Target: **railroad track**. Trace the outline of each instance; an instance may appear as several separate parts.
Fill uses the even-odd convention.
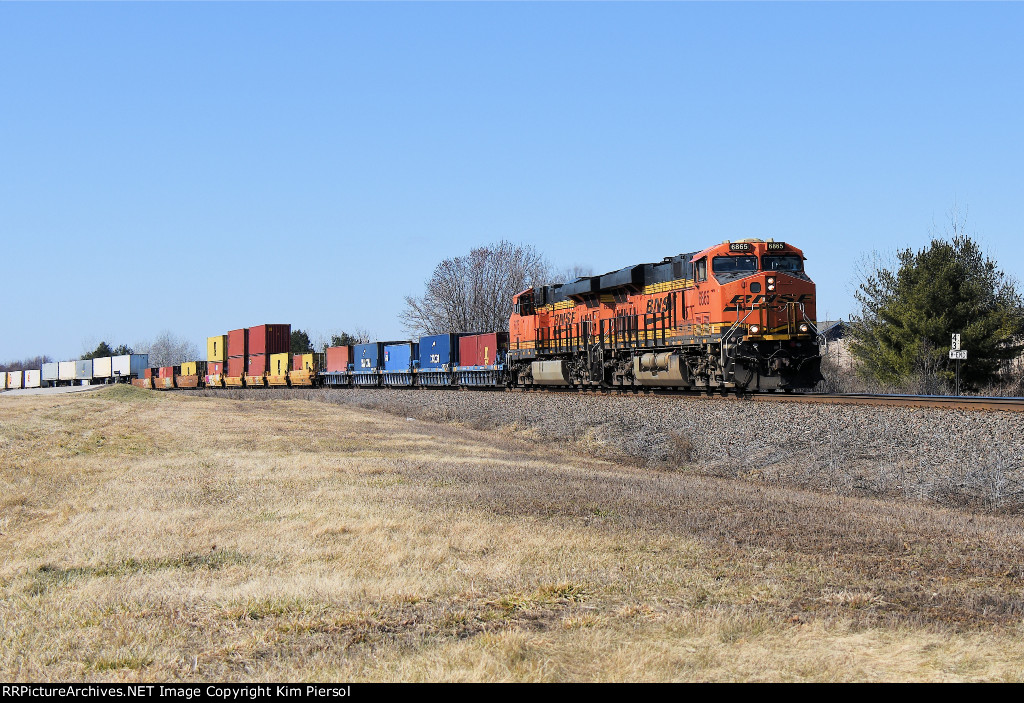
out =
[[[866,394],[776,393],[754,394],[749,397],[754,401],[767,402],[790,402],[915,407],[977,410],[1019,412],[1024,412],[1024,398],[1014,397],[930,396]]]
[[[443,392],[473,392],[559,393],[594,395],[621,396],[639,395],[648,396],[714,398],[734,401],[815,403],[832,404],[957,409],[989,411],[1024,412],[1024,397],[932,396],[918,395],[853,394],[803,393],[708,393],[704,391],[649,388],[637,388],[623,389],[586,387],[582,388],[543,387],[525,388],[464,388],[420,387],[406,388],[395,387],[387,389],[399,392],[437,390]],[[211,389],[206,390],[276,390],[272,388],[250,389],[243,388],[227,389]],[[333,388],[324,387],[316,390],[347,390],[344,388]],[[315,390],[303,387],[291,390]]]

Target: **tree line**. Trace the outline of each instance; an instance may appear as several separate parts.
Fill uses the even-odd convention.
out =
[[[949,393],[956,372],[955,361],[949,358],[952,333],[958,334],[968,355],[960,370],[961,386],[969,391],[1019,395],[1024,393],[1021,356],[1024,351],[1024,301],[1016,283],[966,230],[966,215],[955,210],[950,213],[950,223],[944,235],[934,236],[928,245],[918,249],[902,248],[888,261],[876,255],[860,273],[855,298],[858,309],[849,320],[849,349],[854,361],[853,373],[870,389],[936,394]],[[837,369],[826,366],[828,383],[845,385]],[[846,390],[852,390],[849,379],[845,379]]]

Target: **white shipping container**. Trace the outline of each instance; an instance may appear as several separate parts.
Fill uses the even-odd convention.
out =
[[[0,390],[6,389],[7,385],[7,372],[0,372]]]
[[[104,379],[112,377],[112,357],[101,357],[93,359],[92,377],[95,379]]]
[[[131,377],[142,378],[145,369],[148,367],[148,354],[135,354],[112,357],[112,377]]]
[[[68,380],[72,381],[75,380],[76,362],[74,361],[62,361],[57,363],[59,363],[58,378],[63,381]]]
[[[21,389],[22,385],[23,375],[22,371],[12,371],[7,373],[7,383],[6,385],[8,389]]]
[[[42,381],[52,382],[58,380],[59,374],[58,370],[59,366],[58,362],[47,362],[42,365],[41,374]]]
[[[41,386],[41,370],[26,370],[24,373],[24,388],[37,388]]]

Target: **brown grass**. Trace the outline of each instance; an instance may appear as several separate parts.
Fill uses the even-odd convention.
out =
[[[1018,520],[879,500],[862,500],[626,466],[577,456],[574,446],[543,446],[534,439],[397,418],[382,413],[303,401],[233,401],[121,389],[77,396],[10,398],[0,402],[0,674],[3,680],[295,680],[1021,680],[1024,667],[1021,535]]]

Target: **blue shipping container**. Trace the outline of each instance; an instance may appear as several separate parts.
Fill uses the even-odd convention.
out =
[[[418,355],[418,344],[414,342],[398,342],[384,345],[384,371],[404,372],[408,373],[412,371],[415,361]]]
[[[380,369],[383,356],[383,350],[384,344],[379,342],[360,344],[354,345],[353,350],[353,373],[371,373]]]
[[[420,371],[450,371],[458,362],[458,335],[452,334],[444,334],[422,337],[419,341]]]

